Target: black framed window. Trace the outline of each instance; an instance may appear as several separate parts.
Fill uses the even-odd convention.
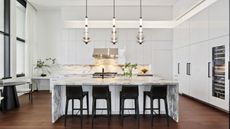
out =
[[[5,77],[10,77],[10,0],[0,0],[0,78]]]
[[[3,78],[4,76],[4,0],[0,0],[0,78]]]
[[[25,75],[25,22],[26,6],[26,2],[23,0],[17,0],[16,9],[16,34],[17,40],[16,45],[17,51],[16,64],[16,71],[17,75]]]

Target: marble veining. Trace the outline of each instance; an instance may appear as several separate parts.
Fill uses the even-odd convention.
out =
[[[117,115],[119,108],[118,109],[119,103],[119,92],[121,88],[122,85],[139,85],[139,96],[140,104],[138,105],[142,105],[143,100],[143,91],[150,89],[151,85],[167,85],[168,89],[168,97],[167,95],[168,100],[169,114],[177,123],[179,120],[179,100],[178,83],[174,81],[161,78],[156,76],[150,77],[143,77],[135,76],[131,78],[126,78],[122,76],[118,76],[114,78],[107,78],[103,79],[99,78],[92,78],[92,75],[74,75],[76,76],[71,76],[52,79],[51,87],[52,93],[52,122],[55,123],[55,121],[59,119],[64,113],[65,99],[65,86],[68,85],[81,85],[86,89],[89,91],[89,97],[91,100],[92,85],[109,85],[112,93],[112,113]],[[140,113],[142,113],[142,110],[141,112],[143,106],[140,106]]]

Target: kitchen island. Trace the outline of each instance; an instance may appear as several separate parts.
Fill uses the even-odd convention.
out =
[[[174,81],[170,80],[168,80],[155,76],[151,77],[141,76],[134,76],[131,78],[129,78],[121,76],[117,76],[113,78],[93,78],[92,75],[75,75],[73,76],[68,76],[60,78],[51,79],[52,83],[51,82],[52,98],[52,123],[56,123],[54,122],[60,118],[60,117],[64,115],[65,104],[66,98],[65,91],[66,85],[82,85],[84,91],[88,91],[89,93],[89,106],[90,112],[91,114],[92,104],[92,85],[109,85],[110,91],[111,91],[112,107],[112,114],[119,114],[119,94],[121,90],[122,85],[138,85],[139,87],[139,102],[140,112],[142,115],[143,111],[143,92],[145,91],[149,91],[152,85],[158,85],[167,86],[168,92],[167,96],[168,100],[169,116],[177,122],[179,121],[179,100],[178,83]],[[130,106],[128,107],[134,106],[132,102],[133,101],[127,101],[124,106]],[[103,108],[106,104],[103,100],[97,104],[101,106]],[[148,107],[150,107],[150,103],[148,99],[146,100]],[[78,101],[76,101],[74,106],[79,106],[79,105]],[[161,112],[162,113],[166,112],[165,111],[162,107]],[[84,105],[82,106],[86,106],[85,99],[84,97]],[[106,113],[104,112],[100,112],[101,114]],[[132,113],[131,111],[128,113]],[[71,111],[70,108],[69,111]],[[145,112],[148,113],[150,112]]]

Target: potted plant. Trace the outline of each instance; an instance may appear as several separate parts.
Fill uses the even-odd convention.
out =
[[[37,60],[37,63],[35,69],[39,70],[40,72],[40,76],[44,77],[47,76],[48,73],[49,75],[50,71],[50,67],[53,63],[54,65],[56,60],[54,57],[54,59],[50,58],[48,58],[44,60],[41,59]]]
[[[132,77],[133,73],[133,69],[136,69],[137,68],[137,64],[126,63],[124,66],[123,71],[123,75],[126,77]]]

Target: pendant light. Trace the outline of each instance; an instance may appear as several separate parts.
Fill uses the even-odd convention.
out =
[[[143,25],[142,14],[142,0],[140,0],[140,15],[139,24],[139,28],[137,38],[139,44],[142,44],[144,41],[143,29]]]
[[[88,10],[87,5],[88,7],[87,3],[88,4],[87,0],[86,1],[86,9],[85,7],[86,11],[85,22],[85,28],[83,40],[85,44],[87,44],[91,41],[90,40],[88,33],[88,16],[87,15],[88,11],[87,8]]]
[[[113,0],[113,16],[112,23],[113,23],[112,30],[112,37],[111,42],[115,45],[117,42],[117,37],[116,24],[115,11],[115,0]]]

